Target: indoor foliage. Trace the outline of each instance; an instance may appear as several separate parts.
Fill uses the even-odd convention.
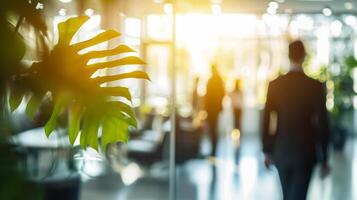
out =
[[[71,18],[58,24],[59,38],[58,43],[48,55],[44,56],[43,60],[34,64],[17,78],[17,85],[11,89],[9,101],[10,107],[12,111],[18,107],[25,95],[30,97],[27,104],[26,113],[30,116],[34,116],[44,98],[51,98],[54,104],[51,115],[45,126],[45,132],[48,137],[56,127],[59,115],[64,111],[68,111],[69,118],[68,133],[69,140],[72,145],[80,134],[80,145],[84,150],[88,146],[98,150],[98,141],[99,133],[101,132],[101,141],[102,149],[106,150],[107,144],[120,141],[125,142],[128,140],[128,126],[136,127],[137,125],[134,113],[131,107],[127,102],[131,102],[131,96],[128,88],[118,86],[114,87],[102,86],[106,83],[129,78],[149,79],[148,75],[142,71],[134,71],[112,75],[98,76],[93,76],[98,70],[127,65],[140,65],[145,63],[138,57],[134,56],[126,56],[125,53],[134,52],[132,49],[125,45],[120,45],[110,50],[92,51],[82,54],[78,53],[82,50],[120,36],[120,33],[113,30],[107,30],[86,41],[72,44],[71,42],[73,37],[78,30],[90,17],[84,16]],[[91,64],[87,63],[91,59],[100,58],[120,55],[119,59]],[[114,97],[122,97],[125,101],[114,100]]]

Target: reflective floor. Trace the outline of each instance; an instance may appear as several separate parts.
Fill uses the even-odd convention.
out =
[[[231,132],[222,128],[217,158],[211,158],[207,157],[200,159],[191,160],[181,165],[177,166],[177,192],[176,197],[183,200],[244,199],[282,199],[278,176],[275,168],[268,170],[263,166],[259,136],[256,130],[247,124],[243,128],[239,151],[235,151],[237,144],[232,139]],[[141,167],[141,177],[134,182],[130,184],[112,170],[108,170],[104,175],[86,181],[82,184],[81,193],[81,199],[86,200],[122,200],[126,199],[135,200],[150,200],[168,199],[168,168],[166,162],[154,164],[152,167]],[[333,152],[330,159],[332,170],[330,175],[324,179],[320,179],[318,168],[316,168],[309,188],[308,199],[331,200],[352,200],[357,199],[357,139],[350,138],[343,152]],[[209,140],[204,137],[202,147],[204,152],[209,150]],[[249,114],[245,118],[260,116],[255,114]],[[248,121],[253,119],[242,119]],[[128,173],[129,178],[132,173]]]

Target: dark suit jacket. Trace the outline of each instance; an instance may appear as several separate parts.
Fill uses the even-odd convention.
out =
[[[266,105],[264,111],[263,127],[262,136],[264,153],[272,155],[275,164],[314,164],[318,159],[324,163],[327,159],[327,149],[329,137],[328,119],[326,107],[325,85],[319,82],[306,76],[303,72],[297,71],[292,71],[276,79],[269,84]],[[272,112],[275,112],[277,117],[277,127],[275,133],[270,133],[269,126]]]
[[[208,81],[206,89],[205,102],[205,110],[207,111],[208,117],[207,115],[209,121],[211,119],[215,121],[222,109],[222,100],[225,94],[224,84],[220,76],[218,75],[213,75]]]

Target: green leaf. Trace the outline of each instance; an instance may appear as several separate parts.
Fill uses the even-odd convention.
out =
[[[59,42],[58,40],[59,45],[69,45],[73,37],[78,30],[89,18],[88,16],[78,16],[80,17],[76,17],[70,18],[65,21],[58,24],[58,26]]]
[[[62,111],[65,106],[64,99],[60,98],[54,100],[54,107],[50,118],[45,125],[45,131],[47,138],[55,128],[57,124],[57,120],[59,115],[60,115]]]
[[[116,75],[110,76],[106,76],[98,77],[94,78],[94,81],[98,82],[100,84],[108,82],[120,80],[124,79],[133,78],[143,79],[150,80],[150,79],[146,72],[140,71],[132,71],[134,72],[123,73]]]
[[[136,128],[137,128],[137,122],[135,118],[134,116],[134,118],[126,115],[122,113],[123,112],[119,109],[111,109],[107,111],[107,115],[114,117],[118,119],[120,119],[126,122],[130,125]]]
[[[20,104],[21,103],[25,93],[25,91],[20,89],[14,89],[16,88],[12,89],[11,90],[9,100],[9,104],[11,112],[12,112],[17,109]]]
[[[102,148],[105,152],[108,144],[115,142],[127,142],[128,140],[128,123],[119,119],[107,117],[103,119],[102,136]]]
[[[70,143],[73,145],[79,133],[82,107],[80,104],[76,103],[69,108],[69,127],[68,132]]]
[[[42,101],[43,97],[42,95],[32,95],[30,98],[30,99],[27,104],[27,106],[25,112],[26,113],[28,117],[33,118],[37,111]]]
[[[79,51],[81,50],[89,47],[109,40],[116,37],[120,36],[121,34],[114,30],[108,30],[103,32],[88,40],[71,45],[75,50]]]
[[[134,56],[129,56],[127,57],[115,60],[104,62],[88,65],[88,70],[91,70],[91,72],[94,72],[98,70],[99,69],[110,68],[119,66],[130,65],[135,65],[133,64],[141,65],[146,64],[143,60],[138,57]]]
[[[136,118],[132,108],[128,105],[120,101],[114,101],[112,102],[108,102],[109,106],[111,106],[113,110],[114,109],[118,109],[122,112],[126,114],[130,117],[134,119]]]
[[[82,55],[79,51],[110,40],[119,36],[121,34],[113,30],[105,31],[88,40],[73,44],[71,43],[74,36],[80,28],[89,18],[85,16],[71,18],[59,24],[58,23],[59,39],[58,44],[46,56],[44,60],[33,65],[28,69],[27,74],[35,76],[29,79],[29,86],[34,87],[35,94],[30,99],[26,108],[26,113],[31,116],[35,114],[42,100],[44,94],[48,92],[52,94],[60,95],[66,98],[54,99],[54,108],[50,118],[45,125],[45,130],[47,137],[56,128],[58,117],[64,108],[69,108],[69,120],[68,135],[71,145],[77,139],[80,131],[80,145],[84,150],[88,146],[98,149],[98,130],[101,124],[105,127],[103,131],[103,144],[105,149],[108,143],[118,141],[128,141],[128,126],[138,127],[134,112],[129,103],[119,102],[108,102],[114,97],[125,98],[124,102],[131,101],[131,95],[128,87],[103,87],[102,83],[129,78],[136,78],[150,80],[147,74],[142,71],[136,71],[108,76],[92,78],[92,74],[98,70],[120,66],[139,65],[146,64],[143,60],[136,56],[127,56],[127,52],[134,52],[134,50],[125,45],[120,45],[108,50],[91,51]],[[103,58],[109,56],[120,56],[119,58],[106,62],[88,65],[88,60],[96,58]],[[21,98],[14,94],[9,103],[13,111],[21,102]],[[111,120],[104,123],[103,118]],[[70,104],[77,101],[78,105]],[[42,96],[37,93],[42,91]],[[49,65],[51,70],[47,69]]]
[[[119,87],[103,87],[102,86],[101,91],[104,95],[111,96],[116,96],[123,97],[130,101],[131,101],[131,95],[129,89],[125,87],[117,86]]]
[[[83,126],[83,127],[80,138],[80,144],[83,149],[86,149],[87,145],[97,150],[98,150],[98,130],[100,123],[101,120],[97,117],[96,117],[92,114],[87,113],[84,117]]]
[[[95,51],[91,51],[83,55],[84,56],[88,59],[99,58],[110,56],[116,55],[118,54],[131,52],[135,52],[134,50],[129,47],[125,45],[120,45],[115,48],[108,50]]]

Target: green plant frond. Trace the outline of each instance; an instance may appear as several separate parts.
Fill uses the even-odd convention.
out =
[[[129,125],[126,122],[119,119],[105,117],[103,121],[102,128],[102,140],[101,142],[103,151],[105,152],[108,144],[116,142],[125,142],[125,144],[128,140],[128,129]]]
[[[25,94],[25,91],[21,89],[13,88],[12,88],[10,93],[9,100],[10,111],[12,112],[16,110],[22,101],[23,98]]]
[[[128,105],[120,101],[114,101],[112,102],[108,102],[109,105],[111,109],[118,109],[129,116],[130,117],[134,119],[135,119],[135,115],[132,108]]]
[[[73,37],[78,30],[89,18],[88,16],[79,16],[81,17],[71,18],[58,24],[58,29],[59,39],[58,44],[61,45],[69,45]]]
[[[120,119],[128,123],[129,125],[134,127],[137,128],[137,123],[136,119],[130,116],[128,116],[121,111],[122,110],[116,109],[110,109],[112,110],[107,110],[107,113],[108,115],[113,117],[114,118]]]
[[[132,100],[131,97],[131,95],[129,89],[125,87],[118,86],[116,87],[103,87],[100,89],[101,93],[107,96],[114,96],[123,97],[130,101]]]
[[[127,142],[128,138],[128,126],[137,127],[137,122],[131,106],[123,102],[110,101],[111,97],[121,97],[131,102],[131,95],[128,88],[119,86],[113,87],[100,87],[104,83],[129,78],[134,78],[150,80],[147,74],[142,71],[134,71],[115,75],[92,78],[93,73],[101,69],[109,68],[128,65],[142,65],[146,63],[137,56],[127,56],[127,53],[135,51],[126,45],[119,45],[112,49],[106,50],[92,51],[82,54],[78,53],[82,50],[107,41],[120,36],[120,33],[113,30],[108,30],[101,33],[88,40],[72,44],[72,39],[79,29],[89,18],[85,16],[71,18],[59,24],[58,23],[59,38],[59,42],[45,58],[43,61],[33,64],[26,72],[30,89],[35,94],[31,96],[26,108],[26,112],[31,118],[35,114],[45,94],[50,94],[54,99],[54,107],[50,117],[45,126],[45,132],[47,136],[56,128],[58,118],[62,111],[67,109],[69,113],[68,134],[69,140],[72,146],[80,133],[80,146],[85,149],[89,146],[98,150],[98,131],[100,126],[102,126],[102,144],[104,151],[107,144],[118,141]],[[20,104],[23,94],[15,90],[11,93],[13,96],[9,98],[11,109],[12,111]],[[106,62],[87,65],[90,59],[121,55],[125,55],[118,59]]]
[[[69,109],[69,126],[68,130],[69,140],[72,145],[73,145],[79,133],[81,116],[83,108],[83,106],[78,103],[74,103]]]
[[[127,57],[111,61],[99,63],[88,65],[87,69],[91,71],[91,73],[93,73],[98,70],[101,69],[116,67],[120,66],[129,65],[141,65],[146,64],[143,60],[135,56],[129,56]]]
[[[29,100],[26,107],[25,113],[31,118],[33,118],[38,110],[43,98],[43,94],[42,93],[37,95],[32,95]]]
[[[116,37],[119,37],[121,34],[114,30],[108,30],[103,32],[88,40],[71,45],[71,47],[77,51],[79,51],[81,50],[95,45],[109,40]]]
[[[150,80],[150,79],[146,72],[140,71],[132,71],[134,72],[123,73],[116,75],[111,76],[107,76],[97,77],[93,79],[100,84],[101,84],[114,81],[131,78],[136,78],[141,79]]]
[[[50,118],[45,125],[45,131],[47,138],[55,128],[57,124],[57,121],[58,117],[61,113],[65,107],[66,105],[66,100],[63,98],[57,98],[59,99],[55,99],[54,103],[54,107],[51,115]]]
[[[91,51],[82,55],[84,56],[88,59],[100,58],[104,57],[111,56],[119,54],[131,52],[135,52],[134,50],[129,47],[125,45],[120,45],[115,48],[109,50],[95,51]]]
[[[98,131],[100,123],[100,118],[91,113],[86,113],[88,114],[84,114],[83,119],[83,126],[80,137],[80,144],[83,149],[86,149],[88,145],[93,148],[97,150],[98,150]]]

